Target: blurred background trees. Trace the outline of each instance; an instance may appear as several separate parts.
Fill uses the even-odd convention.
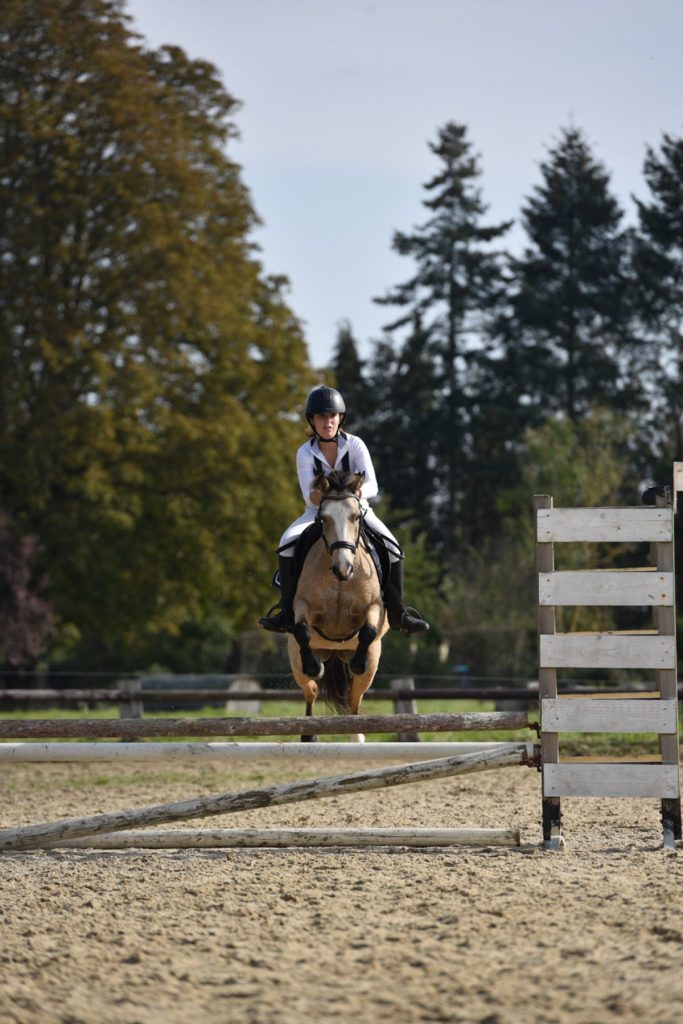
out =
[[[189,60],[177,47],[148,52],[128,30],[119,4],[98,0],[70,3],[10,0],[0,14],[0,153],[0,288],[3,295],[0,356],[0,508],[7,517],[18,549],[28,535],[39,540],[37,571],[47,573],[47,591],[69,649],[94,665],[136,662],[155,635],[179,634],[186,623],[219,620],[227,633],[245,627],[268,599],[271,553],[283,525],[298,509],[297,485],[288,470],[300,431],[295,420],[310,380],[303,332],[284,297],[287,281],[265,276],[249,236],[257,216],[237,165],[229,157],[237,106],[209,64]]]
[[[287,278],[266,273],[252,238],[258,211],[232,155],[239,105],[209,63],[189,59],[178,46],[149,51],[129,29],[123,3],[113,0],[6,0],[0,14],[0,660],[6,667],[63,666],[105,670],[226,668],[232,647],[270,603],[273,552],[283,527],[301,510],[292,457],[303,436],[302,409],[307,390],[322,377],[310,365],[303,328],[287,301]],[[465,660],[474,671],[522,675],[534,668],[533,550],[530,505],[534,491],[547,491],[566,504],[637,504],[644,484],[669,478],[672,460],[683,458],[683,141],[669,135],[647,150],[637,224],[627,228],[604,168],[578,127],[563,128],[551,146],[519,214],[526,241],[515,255],[503,249],[510,223],[488,224],[481,162],[464,124],[449,120],[429,144],[436,170],[424,187],[425,223],[397,230],[390,244],[405,259],[406,277],[377,300],[389,309],[383,337],[358,340],[349,321],[341,322],[325,380],[340,387],[349,408],[348,429],[365,437],[376,463],[383,497],[380,512],[398,532],[407,550],[407,595],[434,623],[430,634],[412,654],[400,638],[402,664],[427,670]]]

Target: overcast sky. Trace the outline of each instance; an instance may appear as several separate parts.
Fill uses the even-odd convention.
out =
[[[483,193],[490,223],[518,217],[520,205],[540,179],[538,166],[564,126],[582,127],[595,154],[612,175],[612,186],[629,220],[633,220],[632,193],[647,196],[641,173],[646,145],[659,146],[663,132],[683,135],[683,0],[199,0],[128,0],[126,10],[149,45],[178,44],[193,57],[209,59],[220,69],[227,90],[244,104],[236,119],[242,139],[231,147],[264,225],[256,236],[267,272],[287,274],[291,282],[290,305],[303,321],[313,364],[322,368],[331,358],[339,321],[349,319],[365,356],[392,311],[371,301],[411,274],[411,264],[391,251],[392,234],[425,221],[422,186],[438,166],[427,145],[448,120],[464,123],[481,160]],[[524,236],[517,225],[508,236],[508,247],[519,248]]]

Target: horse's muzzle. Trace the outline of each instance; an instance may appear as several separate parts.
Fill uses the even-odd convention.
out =
[[[335,565],[331,565],[331,569],[335,576],[340,581],[348,581],[353,574],[354,568],[352,562],[347,567],[343,567]]]

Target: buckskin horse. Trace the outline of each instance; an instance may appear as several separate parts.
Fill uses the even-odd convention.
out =
[[[363,695],[371,685],[379,664],[383,637],[389,628],[377,569],[362,532],[363,514],[359,494],[363,474],[334,471],[327,476],[319,475],[314,484],[322,493],[317,520],[321,534],[307,553],[301,571],[293,604],[294,629],[288,640],[288,653],[294,679],[304,692],[307,717],[312,715],[315,701],[319,695],[338,712],[357,716]],[[302,741],[312,741],[316,737],[302,736]]]

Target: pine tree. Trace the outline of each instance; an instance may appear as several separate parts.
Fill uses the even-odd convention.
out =
[[[542,180],[523,207],[522,222],[530,241],[521,259],[512,262],[516,276],[512,335],[523,354],[527,391],[531,401],[545,404],[547,411],[560,410],[575,421],[593,404],[625,409],[639,399],[637,375],[633,373],[633,359],[637,355],[629,295],[628,236],[619,228],[623,212],[609,190],[609,174],[594,158],[580,129],[564,129],[558,142],[541,165]]]
[[[659,151],[648,148],[644,165],[644,176],[650,192],[649,202],[636,199],[639,221],[635,257],[635,278],[638,283],[639,313],[643,331],[653,356],[650,368],[653,381],[652,397],[659,425],[657,432],[665,468],[669,471],[671,461],[683,459],[683,139],[664,134]]]
[[[268,595],[272,547],[299,504],[291,464],[309,365],[300,326],[285,303],[284,280],[265,276],[249,236],[258,218],[230,151],[238,106],[209,63],[191,60],[175,46],[149,52],[128,29],[121,3],[110,0],[7,0],[0,13],[0,336],[0,503],[18,533],[39,539],[59,620],[96,656],[111,660],[137,650],[155,633],[173,633],[217,608],[233,627],[252,621]],[[257,585],[242,585],[248,573]]]
[[[423,203],[432,215],[426,223],[409,234],[396,232],[392,248],[416,263],[415,275],[376,301],[405,309],[401,316],[385,327],[390,334],[419,324],[419,334],[427,338],[427,350],[434,363],[440,416],[432,420],[435,443],[429,446],[437,454],[432,478],[424,481],[439,511],[444,551],[452,551],[466,501],[466,469],[471,393],[471,357],[480,345],[486,320],[501,298],[500,256],[490,246],[508,230],[511,222],[491,226],[481,223],[486,211],[477,183],[480,173],[478,158],[472,153],[465,125],[448,122],[438,133],[437,141],[429,146],[441,164],[436,175],[424,185],[429,197]]]
[[[372,407],[364,423],[364,433],[376,462],[381,490],[389,496],[392,509],[392,525],[403,523],[428,536],[434,544],[438,544],[441,524],[440,490],[434,487],[434,479],[439,477],[439,417],[438,394],[439,384],[429,336],[416,314],[411,331],[398,350],[389,339],[376,343],[369,376]]]
[[[368,392],[368,385],[364,375],[364,362],[359,355],[357,343],[350,322],[345,320],[340,323],[338,330],[331,366],[337,386],[344,398],[349,418],[349,427],[354,432],[362,433],[364,420],[372,405],[372,399]]]

